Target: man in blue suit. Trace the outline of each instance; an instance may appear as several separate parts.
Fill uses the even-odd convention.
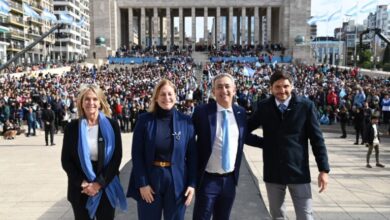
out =
[[[287,187],[290,191],[296,214],[296,218],[300,220],[313,219],[312,212],[312,199],[310,181],[309,156],[308,139],[310,141],[319,172],[318,183],[321,192],[327,188],[329,167],[326,147],[324,141],[317,117],[316,110],[314,103],[308,99],[299,97],[292,93],[293,85],[293,81],[290,74],[282,70],[278,70],[270,77],[271,90],[272,96],[259,102],[257,109],[248,121],[248,133],[261,126],[263,130],[263,142],[261,145],[263,149],[264,175],[264,179],[267,191],[270,209],[270,213],[273,219],[286,219],[286,211],[284,201]]]
[[[233,100],[236,90],[233,77],[228,74],[219,74],[213,80],[212,91],[216,101],[208,104],[198,106],[193,113],[193,122],[197,139],[198,161],[198,173],[193,220],[207,220],[211,218],[219,220],[225,220],[229,219],[230,214],[235,197],[235,191],[238,180],[241,160],[246,133],[246,121],[245,110],[237,105],[233,105]]]

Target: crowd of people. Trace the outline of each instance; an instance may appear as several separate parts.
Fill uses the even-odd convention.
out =
[[[374,114],[380,117],[380,124],[388,124],[390,116],[389,79],[385,77],[373,77],[360,74],[358,69],[341,69],[324,65],[300,65],[288,64],[281,66],[275,66],[263,64],[227,62],[209,63],[199,66],[194,63],[188,50],[169,53],[163,52],[149,54],[153,56],[161,56],[160,63],[113,68],[108,65],[90,68],[79,65],[72,65],[71,71],[67,72],[62,75],[42,75],[31,77],[27,75],[17,78],[9,74],[2,75],[1,80],[0,107],[1,111],[0,118],[3,125],[8,120],[19,129],[24,123],[28,125],[27,135],[35,135],[35,128],[42,128],[42,113],[49,103],[55,114],[55,132],[61,131],[63,126],[69,121],[77,117],[77,112],[75,106],[77,88],[82,84],[95,83],[101,86],[106,92],[114,117],[119,121],[123,132],[130,132],[134,127],[137,116],[148,108],[152,90],[155,84],[162,78],[167,78],[173,81],[178,88],[178,107],[181,111],[191,114],[196,104],[206,102],[211,96],[211,87],[210,80],[213,76],[223,73],[228,73],[235,77],[237,86],[236,102],[245,108],[248,114],[254,111],[259,100],[266,98],[270,94],[268,84],[271,74],[278,68],[286,70],[292,74],[295,83],[294,90],[297,94],[304,96],[314,101],[318,110],[318,117],[322,124],[329,124],[340,123],[342,128],[342,137],[346,137],[345,126],[353,125],[356,130],[356,144],[364,129],[364,125],[368,123],[370,116]],[[242,73],[248,68],[254,71],[252,77]],[[146,56],[154,50],[143,52],[139,52],[138,56]]]
[[[229,218],[239,177],[243,143],[264,149],[264,177],[270,203],[270,214],[275,218],[284,218],[286,214],[284,204],[286,188],[291,192],[297,219],[312,219],[310,176],[308,160],[308,139],[311,143],[319,172],[318,177],[320,192],[326,190],[330,169],[324,140],[319,125],[341,124],[342,138],[347,138],[346,126],[353,125],[356,131],[356,144],[367,144],[367,168],[372,168],[369,160],[374,149],[377,167],[385,167],[379,161],[379,124],[389,125],[390,114],[389,78],[362,75],[357,68],[343,69],[326,65],[298,65],[294,64],[274,65],[260,63],[219,62],[200,65],[195,64],[189,51],[174,51],[169,53],[152,49],[147,51],[136,51],[135,56],[146,56],[161,57],[160,62],[130,66],[106,65],[89,67],[73,64],[70,71],[59,75],[46,74],[14,76],[8,73],[0,76],[0,120],[3,125],[3,138],[12,140],[27,125],[26,137],[36,136],[36,129],[44,128],[46,145],[54,145],[54,132],[65,132],[61,158],[62,166],[69,178],[68,195],[76,219],[100,218],[113,220],[116,206],[126,211],[127,201],[118,177],[122,154],[121,132],[133,132],[132,150],[133,166],[127,196],[137,199],[138,219],[160,219],[164,212],[164,218],[183,219],[186,207],[190,204],[196,191],[194,219]],[[263,136],[259,137],[251,132],[259,127],[263,127]],[[245,55],[248,51],[236,50],[233,55]],[[127,56],[128,50],[124,47],[121,52]]]

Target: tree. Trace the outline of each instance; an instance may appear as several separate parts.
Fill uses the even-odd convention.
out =
[[[388,64],[390,64],[390,48],[388,43],[387,45],[384,52],[382,63],[383,65],[387,63]]]

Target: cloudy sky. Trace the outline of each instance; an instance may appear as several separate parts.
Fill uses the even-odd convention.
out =
[[[342,8],[343,13],[349,9],[353,7],[357,4],[362,5],[372,0],[312,0],[311,9],[311,16],[318,16],[326,14],[331,14],[337,10]],[[338,20],[327,22],[323,22],[317,23],[318,30],[317,32],[317,36],[333,35],[333,30],[337,27],[341,27],[342,22],[349,19],[344,16]],[[358,24],[363,24],[363,20],[367,18],[368,13],[357,15],[356,19]],[[377,5],[390,4],[390,0],[377,0]],[[354,18],[349,18],[350,20]]]

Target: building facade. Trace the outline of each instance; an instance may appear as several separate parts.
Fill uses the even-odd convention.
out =
[[[56,42],[52,49],[52,59],[56,60],[67,61],[77,61],[84,60],[87,56],[90,46],[90,27],[89,23],[90,19],[90,0],[54,0],[54,13],[58,18],[61,13],[65,12],[72,16],[74,20],[74,24],[67,24],[55,34]],[[81,22],[82,21],[83,25],[77,26],[79,25],[73,25]]]
[[[200,0],[196,1],[184,0],[180,1],[148,0],[139,1],[135,0],[95,0],[90,3],[91,13],[91,52],[95,57],[101,48],[94,41],[101,36],[107,40],[105,46],[110,54],[122,46],[137,44],[143,47],[158,45],[177,45],[181,47],[185,45],[185,18],[191,18],[192,35],[190,37],[193,49],[196,43],[197,23],[196,18],[203,18],[203,39],[209,39],[208,17],[216,19],[213,25],[213,40],[218,48],[222,42],[228,45],[237,44],[281,43],[287,48],[290,55],[300,52],[310,52],[310,47],[308,43],[310,38],[309,27],[305,22],[310,15],[311,0],[248,0],[244,1],[230,0]],[[302,36],[306,41],[308,49],[302,45],[296,49],[294,39],[298,36]],[[180,38],[176,40],[174,32],[176,27]],[[234,24],[233,20],[242,21]],[[178,18],[178,22],[175,28],[175,22]],[[310,57],[306,53],[304,56]]]

